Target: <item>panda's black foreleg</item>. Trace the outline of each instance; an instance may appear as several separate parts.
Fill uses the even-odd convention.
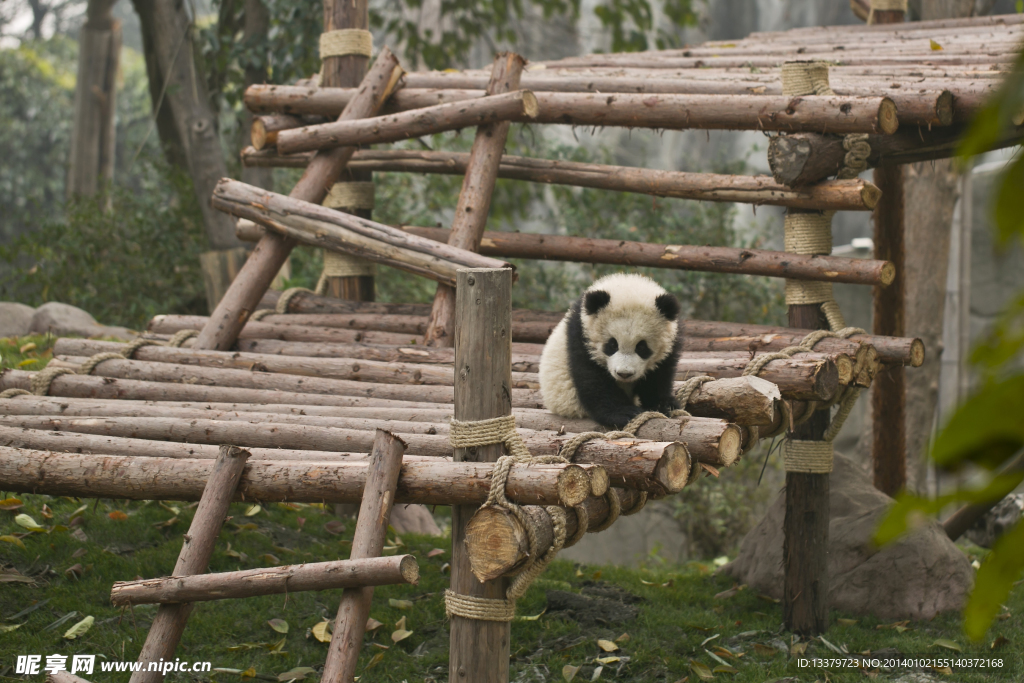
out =
[[[642,411],[618,385],[611,377],[605,369],[595,363],[587,356],[579,354],[570,364],[572,378],[577,394],[578,400],[590,418],[608,428],[620,429]]]
[[[680,344],[677,342],[672,351],[658,366],[650,371],[634,385],[634,391],[644,410],[650,410],[662,412],[666,415],[680,407],[675,397],[674,387],[676,367],[679,353]]]

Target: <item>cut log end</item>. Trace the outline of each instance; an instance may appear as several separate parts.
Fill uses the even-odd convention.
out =
[[[898,129],[899,125],[897,113],[897,108],[894,102],[888,98],[883,98],[879,106],[878,115],[877,128],[880,133],[890,135],[895,133]]]
[[[270,134],[268,133],[262,120],[257,116],[253,121],[251,127],[251,144],[257,151],[262,150],[276,141],[276,133],[271,135],[275,136],[273,141],[269,139]]]
[[[591,495],[591,477],[587,470],[577,465],[571,465],[562,470],[558,477],[558,493],[560,502],[569,507],[580,504]]]
[[[419,577],[419,567],[416,558],[412,555],[406,555],[401,558],[400,569],[401,575],[406,582],[413,585],[418,585]]]
[[[522,92],[523,108],[523,114],[529,118],[536,118],[539,113],[539,106],[537,98],[531,91],[526,90]]]
[[[824,361],[819,364],[815,370],[814,374],[813,391],[814,396],[812,400],[823,400],[827,401],[833,397],[839,386],[839,372],[836,363],[831,361]]]
[[[910,367],[920,367],[923,363],[925,359],[925,348],[922,340],[915,338],[911,344],[910,361]]]
[[[886,261],[882,267],[880,274],[880,281],[883,286],[888,286],[895,280],[896,269],[893,263]]]
[[[685,445],[677,442],[665,444],[663,455],[654,472],[657,481],[667,493],[674,493],[680,491],[690,482],[691,462],[691,457]]]
[[[954,98],[952,93],[944,89],[937,99],[936,104],[936,117],[940,125],[945,126],[952,125],[953,121],[953,106]]]
[[[838,377],[838,383],[844,386],[848,385],[854,378],[853,369],[853,362],[849,355],[844,354],[840,354],[835,357],[834,361],[836,365]]]
[[[610,479],[604,467],[596,466],[589,468],[590,482],[590,495],[595,496],[601,496],[605,494],[610,486]]]
[[[880,189],[872,183],[864,183],[860,193],[862,202],[866,208],[873,209],[877,206],[882,194]]]
[[[517,563],[523,550],[529,546],[522,529],[506,511],[493,507],[483,507],[478,510],[469,521],[465,530],[466,537],[465,542],[473,574],[480,582],[497,579]]]
[[[728,467],[735,463],[743,450],[744,442],[744,436],[743,431],[738,425],[728,425],[719,440],[718,451],[721,466]]]

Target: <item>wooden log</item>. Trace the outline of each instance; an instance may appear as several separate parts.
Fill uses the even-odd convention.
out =
[[[874,290],[872,332],[876,335],[903,337],[905,316],[904,168],[898,166],[875,169],[875,181],[885,187],[886,196],[876,209],[874,216],[874,236],[875,253],[883,256],[897,267],[897,277],[889,288]],[[879,370],[871,389],[872,415],[872,456],[875,487],[893,498],[906,486],[906,395],[904,365],[891,364]]]
[[[251,597],[277,594],[408,583],[417,584],[419,577],[418,563],[413,555],[388,556],[323,562],[182,577],[147,579],[114,583],[111,592],[111,601],[114,606],[123,607],[140,604],[193,602]]]
[[[206,573],[216,541],[241,478],[249,454],[245,450],[232,446],[222,445],[204,486],[202,495],[188,531],[184,536],[183,545],[171,576],[179,577]],[[163,671],[149,671],[149,664],[159,661],[172,660],[192,608],[190,602],[162,606],[158,609],[141,650],[138,661],[143,664],[143,669],[132,673],[131,683],[159,683],[163,677]]]
[[[806,335],[805,331],[790,327],[772,326],[712,321],[686,320],[681,325],[684,340],[694,337],[705,339],[720,337],[762,337],[767,345],[757,350],[774,350],[774,346],[798,345]],[[848,340],[873,346],[877,351],[879,360],[886,364],[897,364],[918,367],[924,360],[925,349],[920,339],[877,335],[851,335]],[[843,352],[836,339],[825,338],[814,348],[827,352]],[[715,342],[713,338],[710,342],[692,342],[700,347],[692,350],[702,350],[712,348],[707,345]],[[724,344],[740,343],[728,341]]]
[[[100,498],[118,498],[140,500],[198,500],[215,461],[208,458],[175,458],[73,453],[2,447],[0,467],[7,491]],[[367,457],[351,460],[254,460],[248,463],[233,501],[355,503],[362,498],[368,470]],[[493,464],[417,458],[403,464],[396,502],[435,505],[480,505],[488,498]],[[551,505],[567,504],[563,497],[578,504],[591,495],[591,480],[585,467],[574,465],[514,465],[505,491],[511,500],[524,504]],[[166,449],[161,445],[136,438],[130,448],[158,453]],[[23,439],[37,439],[35,435],[27,434]]]
[[[217,208],[242,218],[247,218],[281,234],[305,243],[359,256],[377,262],[445,282],[453,282],[455,270],[461,267],[510,267],[505,263],[419,237],[354,215],[336,211],[224,178],[217,186],[211,204]]]
[[[546,75],[533,72],[522,79],[520,86],[534,92],[542,104],[547,93],[645,94],[652,95],[781,95],[781,88],[775,84],[752,79],[720,78],[712,80],[658,77],[656,72],[643,79],[621,76],[599,76],[571,73]],[[268,85],[259,84],[248,87],[243,97],[247,106],[252,112],[287,112],[324,116],[335,116],[351,98],[352,89]],[[389,112],[409,111],[440,104],[476,99],[484,96],[488,75],[455,74],[456,82],[429,74],[407,74],[404,79],[405,87],[392,96],[384,108]],[[873,97],[884,91],[896,106],[901,124],[917,126],[948,125],[953,121],[953,95],[949,90],[917,88],[896,92],[878,87],[865,87],[858,84],[834,85],[833,89],[840,97]],[[252,141],[256,151],[265,148],[257,142],[257,133],[254,127]],[[290,128],[300,127],[306,123],[294,116]]]
[[[249,322],[240,330],[239,339],[275,339],[286,341],[334,343],[364,343],[415,346],[422,340],[415,336],[404,334],[372,331],[352,330],[341,328],[312,327],[258,322]],[[182,329],[201,329],[211,318],[200,316],[161,315],[154,317],[149,326],[149,331],[157,335],[170,335]],[[530,344],[531,352],[535,345]],[[185,344],[191,348],[197,346]]]
[[[515,516],[500,508],[486,507],[476,512],[467,526],[465,545],[474,576],[481,581],[493,580],[508,575],[520,568],[529,556],[529,544],[526,530]],[[551,519],[543,509],[532,507],[523,508],[532,520],[539,547],[549,547],[553,537]],[[608,500],[604,496],[588,498],[582,505],[586,510],[590,529],[606,523],[610,510]],[[634,491],[612,488],[609,494],[617,497],[622,510],[628,511],[639,503],[639,494]],[[566,512],[566,536],[572,538],[578,531],[578,517],[571,511]]]
[[[368,476],[361,504],[349,559],[357,560],[380,557],[386,541],[391,510],[395,500],[404,449],[402,440],[390,433],[378,429],[375,436]],[[322,676],[324,681],[353,681],[373,597],[373,586],[345,588],[340,602]]]
[[[257,245],[227,292],[211,315],[210,321],[196,340],[196,348],[226,350],[233,346],[241,329],[286,260],[296,242],[276,234],[267,234]],[[385,47],[360,85],[360,90],[339,116],[339,120],[357,119],[375,115],[396,86],[403,72],[393,54]],[[316,155],[289,196],[304,201],[319,204],[338,177],[354,150],[351,146]]]
[[[447,244],[478,253],[489,213],[490,204],[510,126],[509,121],[495,121],[478,126],[471,151],[466,161],[463,180]],[[429,320],[424,338],[427,347],[450,347],[454,345],[456,296],[453,287],[438,283]],[[513,53],[501,53],[495,58],[486,91],[487,96],[494,96],[518,89],[525,59]]]
[[[887,285],[895,275],[892,265],[884,261],[823,255],[811,256],[764,250],[692,245],[669,245],[594,238],[526,233],[485,232],[481,242],[480,254],[513,258],[595,263],[717,272],[875,285]],[[450,233],[446,229],[414,226],[401,226],[403,231],[444,243]],[[263,233],[261,225],[259,231],[248,227],[240,227],[239,238],[253,240]],[[778,202],[783,205],[794,206],[798,203]]]
[[[371,450],[373,433],[364,430],[262,422],[258,423],[193,419],[126,417],[80,418],[68,419],[43,416],[0,416],[0,424],[33,429],[49,429],[98,435],[199,444],[216,444],[231,440],[258,448],[297,448],[303,450],[367,453]],[[682,442],[656,442],[639,439],[621,439],[613,441],[595,440],[586,442],[576,451],[574,462],[604,466],[612,483],[619,486],[669,493],[681,490],[687,482],[691,458]],[[402,435],[410,454],[438,457],[450,457],[454,454],[446,435],[416,434],[407,433]],[[520,430],[527,446],[534,455],[556,455],[573,435],[542,431]],[[576,481],[580,476],[573,470],[566,476],[565,482]]]
[[[840,138],[808,132],[785,136],[777,136],[770,139],[768,153],[769,163],[774,179],[782,185],[797,187],[811,185],[837,173],[846,154]],[[967,125],[957,125],[929,130],[925,128],[903,130],[891,136],[869,136],[870,154],[867,160],[869,167],[888,166],[953,157],[967,131]],[[1001,149],[1019,144],[1024,135],[1024,127],[1006,129],[991,143],[990,150]]]
[[[506,271],[464,270],[459,273],[456,291],[455,366],[457,370],[455,418],[462,421],[479,421],[509,415],[513,409],[509,394],[511,345],[511,279]],[[449,679],[486,683],[507,683],[509,679],[510,621],[482,621],[451,614],[450,630]],[[473,576],[465,545],[467,524],[476,511],[474,507],[452,506],[452,560],[450,590],[456,594],[504,601],[509,582],[501,579],[479,583]],[[503,455],[502,444],[455,450],[455,460],[493,462]]]
[[[275,147],[278,132],[303,126],[307,123],[313,123],[297,116],[286,114],[268,114],[254,117],[251,125],[250,134],[251,143],[256,150],[261,150],[267,147]],[[349,90],[354,94],[355,88]],[[323,123],[322,119],[316,123]]]
[[[511,120],[530,122],[537,116],[538,108],[536,97],[530,91],[518,90],[513,92],[445,104],[362,120],[340,121],[279,132],[277,142],[278,149],[286,154],[319,149],[392,142],[479,125]]]

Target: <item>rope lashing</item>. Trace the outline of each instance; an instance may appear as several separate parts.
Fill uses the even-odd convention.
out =
[[[12,398],[16,396],[25,395],[33,395],[30,391],[18,388],[10,388],[0,392],[0,399],[5,399]]]
[[[446,614],[449,618],[453,616],[459,616],[464,618],[485,621],[510,622],[515,618],[515,602],[507,600],[477,597],[460,594],[446,588],[444,596]]]
[[[376,263],[355,256],[331,250],[323,249],[323,268],[314,293],[321,295],[327,293],[328,278],[335,277],[375,276],[377,272]],[[375,205],[374,183],[365,181],[334,183],[323,202],[325,207],[352,212],[356,210],[372,210]]]
[[[685,380],[682,385],[676,393],[675,397],[681,408],[672,412],[671,417],[687,417],[691,415],[686,410],[686,406],[693,401],[704,383],[715,380],[714,377],[707,375],[700,375]],[[647,413],[633,419],[635,421]],[[628,430],[632,422],[625,428]]]
[[[113,359],[130,359],[139,348],[149,345],[159,345],[158,341],[146,339],[136,339],[126,345],[122,352],[106,352],[93,355],[80,365],[77,370],[65,367],[49,366],[34,374],[30,380],[32,389],[31,393],[21,389],[10,389],[0,392],[0,398],[8,398],[18,395],[30,395],[47,396],[53,381],[58,377],[71,374],[88,375],[103,361]]]
[[[833,468],[833,442],[827,441],[787,440],[783,446],[784,467],[786,472],[821,474],[829,474]]]
[[[373,182],[366,181],[336,182],[331,188],[323,202],[323,206],[335,209],[346,209],[351,210],[355,209],[372,210],[375,206],[375,187]]]
[[[49,395],[50,386],[56,378],[64,375],[75,374],[75,370],[63,367],[54,367],[48,366],[33,375],[31,379],[32,394],[39,396],[45,396]]]
[[[371,57],[373,48],[373,36],[369,30],[348,28],[329,31],[321,34],[319,40],[319,51],[321,60],[330,57],[350,55],[358,55]]]
[[[874,13],[877,11],[900,11],[906,13],[908,4],[907,0],[870,0],[870,9],[866,23],[870,25],[874,23]]]
[[[271,309],[261,309],[254,312],[249,319],[251,321],[258,321],[270,315],[281,314],[287,314],[292,299],[299,293],[304,293],[315,294],[314,290],[302,287],[293,287],[283,291],[276,302],[275,308]]]
[[[786,213],[784,224],[785,236],[785,251],[807,255],[821,255],[830,254],[832,250],[831,223],[833,212],[795,212],[791,210]],[[833,330],[838,330],[846,327],[841,311],[834,299],[831,282],[821,282],[786,279],[786,305],[813,304],[820,304]]]
[[[177,348],[182,347],[186,340],[199,336],[199,330],[183,329],[174,334],[167,343],[167,346]]]

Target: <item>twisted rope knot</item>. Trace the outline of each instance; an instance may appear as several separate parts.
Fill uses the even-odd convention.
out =
[[[319,51],[321,60],[331,57],[350,55],[359,55],[368,57],[372,56],[373,40],[372,34],[369,30],[348,28],[333,30],[320,34],[319,41]]]

